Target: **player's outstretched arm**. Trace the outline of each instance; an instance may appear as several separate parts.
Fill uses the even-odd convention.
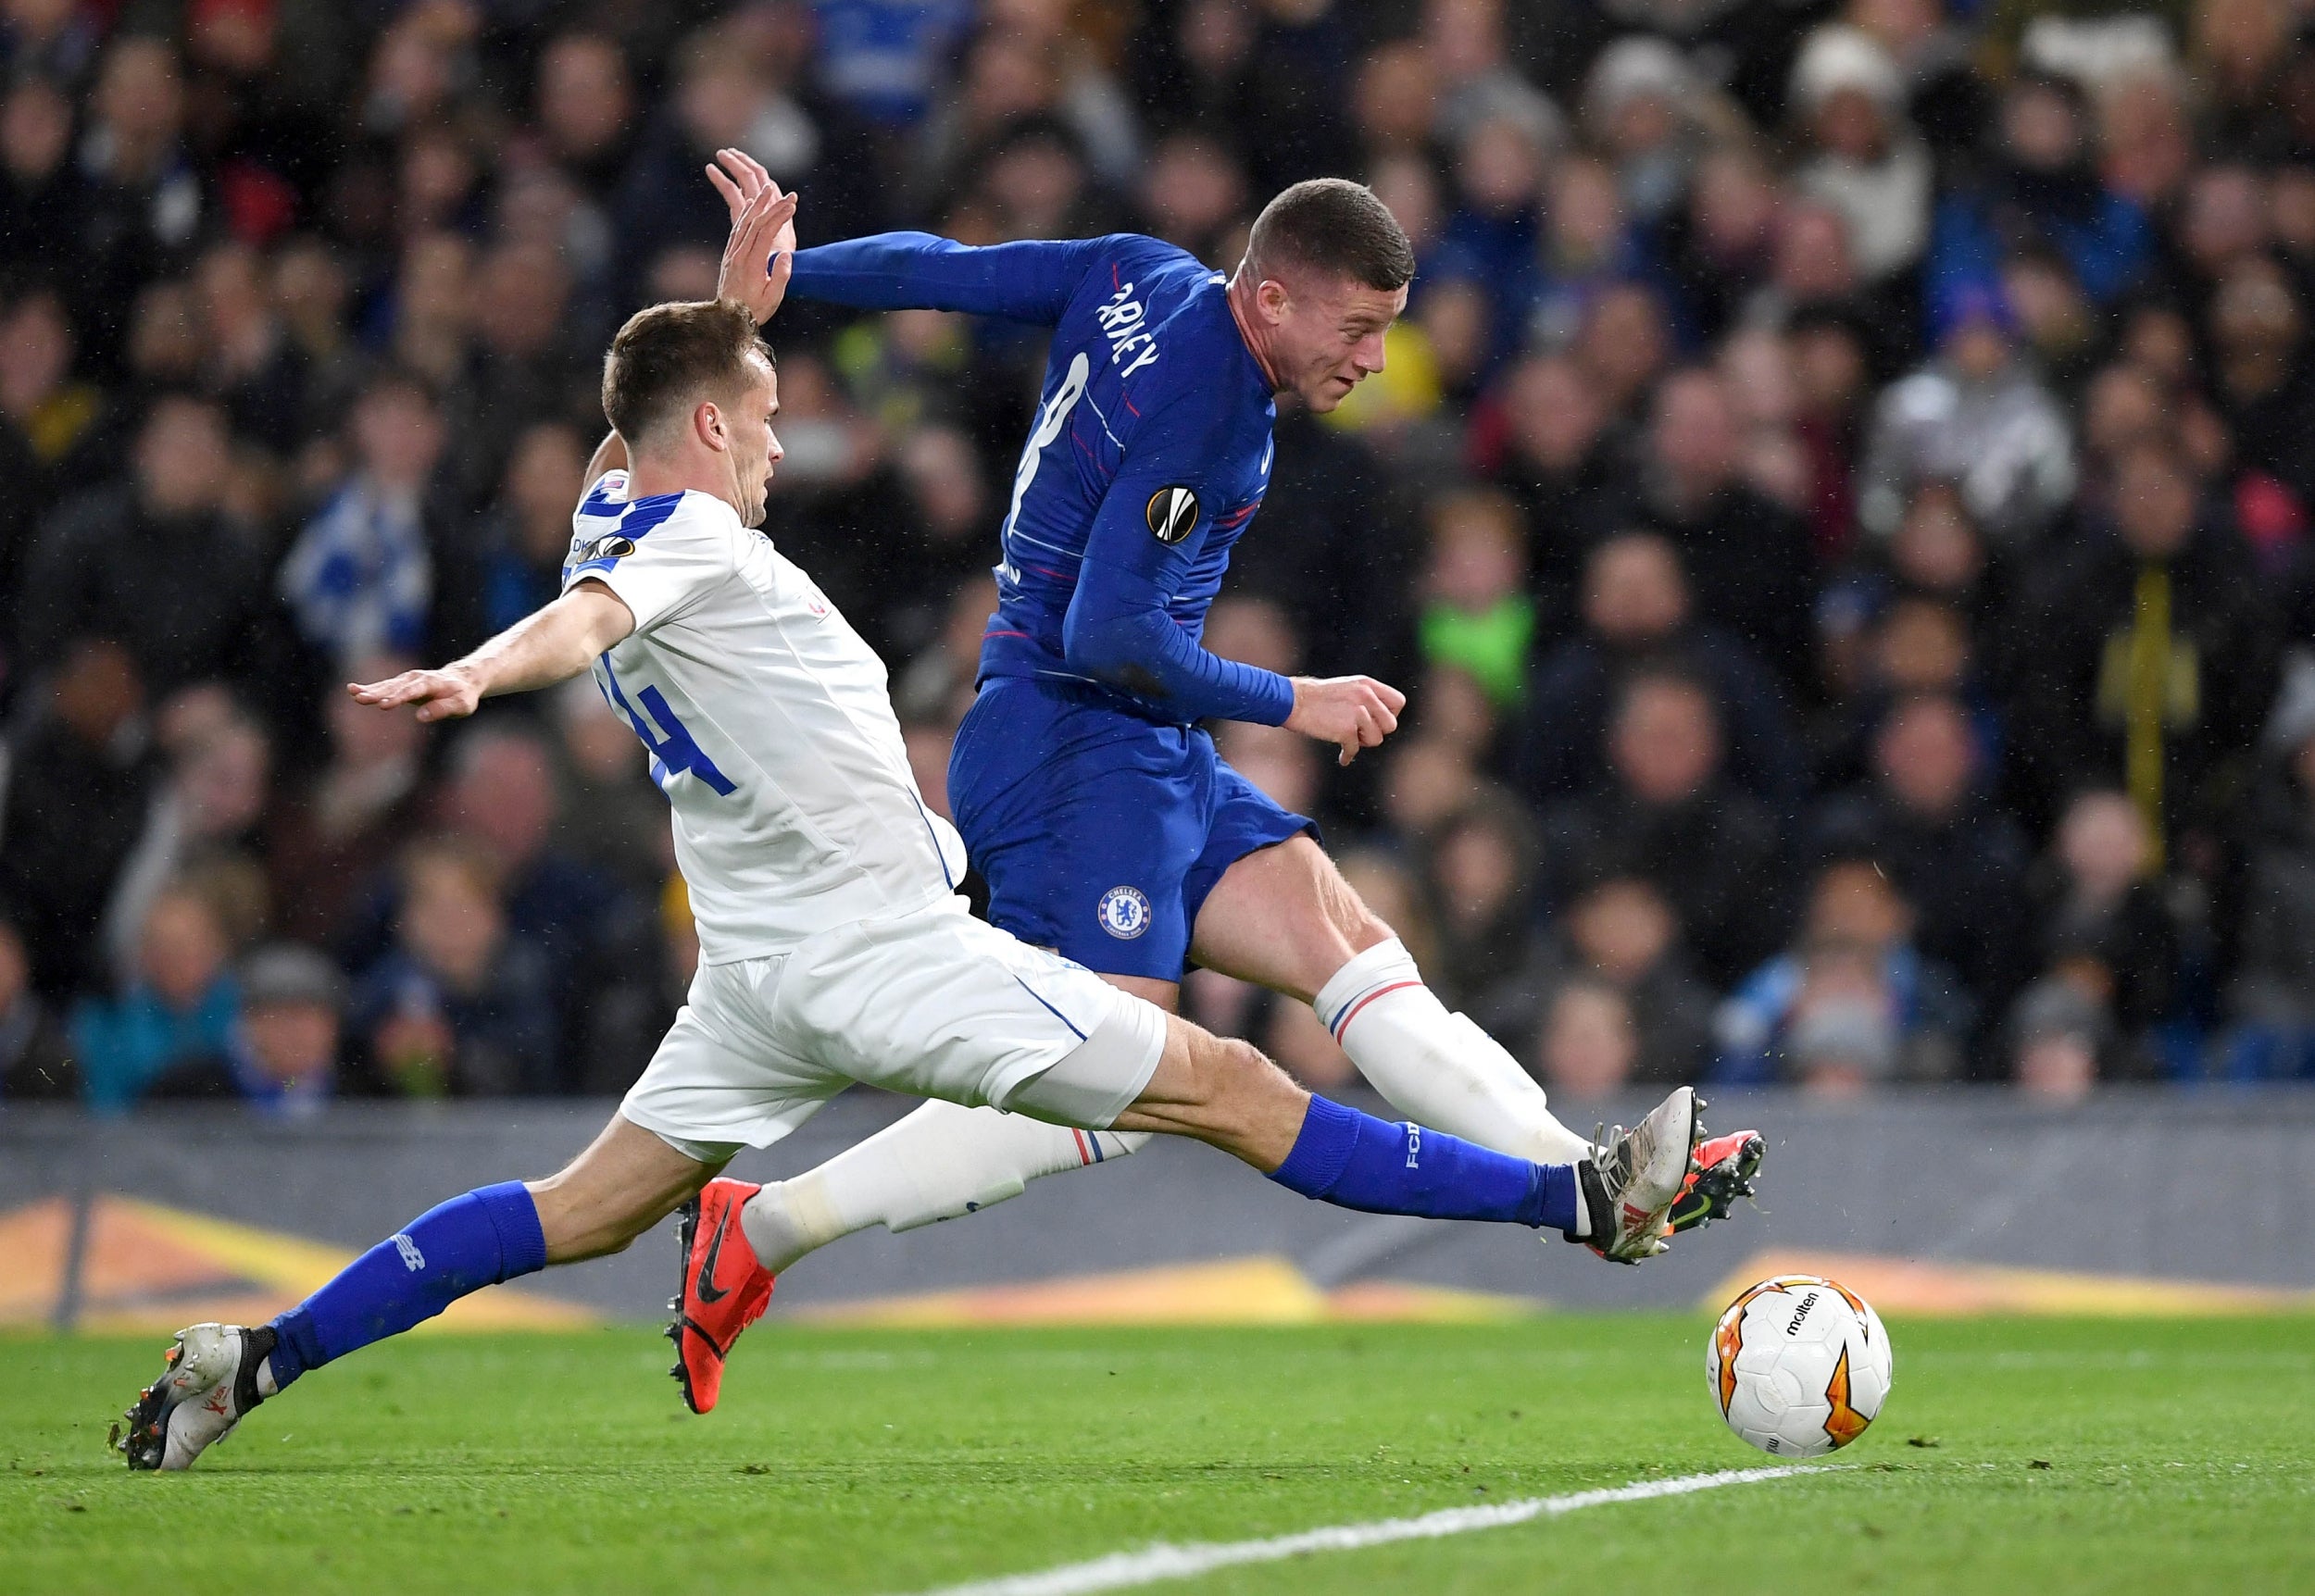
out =
[[[349,692],[360,703],[385,709],[414,704],[419,720],[427,722],[471,716],[484,697],[534,690],[564,680],[586,669],[594,658],[634,630],[634,618],[627,605],[605,585],[589,579],[461,658],[438,669],[407,671],[381,682],[347,684]]]
[[[780,191],[761,165],[740,150],[720,149],[707,174],[725,202],[732,225],[718,294],[748,305],[761,323],[775,310],[790,287],[805,297],[866,309],[923,308],[962,312],[1045,325],[1057,323],[1100,248],[1100,240],[1030,241],[976,248],[921,232],[893,231],[796,252],[792,193],[782,210]],[[743,232],[757,229],[743,244]]]

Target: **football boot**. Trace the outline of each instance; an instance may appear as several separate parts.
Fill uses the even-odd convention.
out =
[[[179,1471],[189,1467],[204,1450],[227,1437],[247,1413],[261,1402],[259,1370],[274,1348],[277,1334],[271,1327],[248,1328],[208,1323],[181,1330],[167,1352],[164,1376],[141,1392],[114,1432],[114,1442],[132,1470]]]
[[[1699,1106],[1691,1087],[1676,1089],[1633,1128],[1596,1134],[1592,1154],[1576,1167],[1589,1221],[1589,1234],[1578,1238],[1612,1261],[1634,1265],[1667,1249],[1668,1218],[1694,1168]]]
[[[679,1210],[679,1241],[682,1273],[678,1295],[669,1304],[675,1316],[665,1332],[679,1353],[672,1373],[692,1413],[705,1415],[717,1404],[726,1356],[739,1335],[764,1314],[774,1289],[774,1276],[761,1268],[740,1226],[740,1208],[760,1190],[758,1186],[718,1177]]]

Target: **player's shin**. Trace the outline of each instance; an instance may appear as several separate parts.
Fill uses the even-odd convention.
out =
[[[271,1322],[278,1340],[260,1378],[260,1394],[270,1395],[313,1367],[407,1329],[443,1312],[454,1302],[483,1287],[537,1271],[548,1262],[546,1246],[535,1203],[522,1182],[508,1182],[473,1191],[440,1204],[362,1255],[303,1303]]]
[[[1449,1012],[1430,990],[1402,942],[1394,938],[1355,955],[1333,975],[1312,1001],[1314,1009],[1366,1079],[1408,1119],[1496,1151],[1548,1164],[1573,1164],[1589,1153],[1589,1141],[1570,1131],[1547,1110],[1545,1092],[1505,1049],[1464,1015]]]
[[[1591,1222],[1582,1173],[1574,1164],[1538,1164],[1415,1125],[1386,1122],[1315,1095],[1289,1155],[1270,1178],[1305,1196],[1359,1211],[1514,1223],[1562,1230],[1579,1238],[1590,1233]]]
[[[1018,1115],[932,1100],[885,1129],[792,1180],[766,1185],[741,1211],[745,1233],[762,1267],[775,1274],[840,1237],[881,1224],[895,1232],[965,1215],[1019,1194],[1031,1179],[1128,1155],[1146,1142],[1148,1134],[1070,1129]]]

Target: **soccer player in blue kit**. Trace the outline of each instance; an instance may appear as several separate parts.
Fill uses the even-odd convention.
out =
[[[1405,231],[1367,188],[1322,178],[1288,187],[1260,212],[1237,272],[1226,278],[1177,247],[1139,234],[971,247],[920,232],[893,232],[797,251],[790,231],[771,266],[790,294],[866,309],[935,308],[1053,328],[1044,388],[999,531],[998,606],[983,635],[978,699],[957,731],[948,781],[956,822],[990,888],[993,922],[1170,1010],[1189,960],[1308,1003],[1366,1079],[1412,1122],[1529,1159],[1577,1161],[1593,1148],[1551,1116],[1543,1091],[1501,1045],[1432,993],[1404,945],[1342,879],[1306,817],[1285,811],[1220,758],[1202,721],[1237,719],[1283,726],[1338,746],[1344,765],[1395,729],[1405,695],[1370,678],[1296,679],[1216,656],[1199,641],[1208,610],[1270,484],[1278,393],[1325,414],[1384,364],[1384,334],[1405,306],[1415,264]],[[838,1236],[879,1223],[895,1229],[961,1215],[1019,1192],[1029,1179],[1131,1153],[1146,1137],[1071,1129],[998,1111],[933,1103],[805,1176],[764,1188],[755,1211],[781,1216],[781,1245],[752,1230],[767,1276]],[[1703,1141],[1670,1229],[1721,1217],[1758,1168],[1764,1142],[1751,1131]],[[737,221],[771,180],[744,153],[724,150],[708,171]],[[703,1193],[700,1225],[758,1188],[720,1178]]]

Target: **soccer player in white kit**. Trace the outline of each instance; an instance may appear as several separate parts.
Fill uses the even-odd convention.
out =
[[[604,405],[614,430],[592,466],[559,598],[458,662],[349,689],[360,702],[435,720],[470,715],[483,697],[545,687],[586,670],[643,742],[672,808],[676,851],[698,924],[702,962],[682,1011],[607,1128],[569,1166],[544,1180],[482,1187],[428,1211],[268,1326],[195,1326],[179,1334],[164,1374],[128,1411],[121,1448],[133,1468],[181,1468],[307,1370],[435,1315],[462,1294],[547,1266],[615,1252],[685,1203],[678,1374],[695,1412],[713,1407],[731,1340],[765,1308],[772,1282],[754,1255],[762,1217],[738,1182],[710,1215],[696,1196],[742,1145],[770,1146],[853,1081],[1081,1128],[1188,1134],[1232,1153],[1298,1193],[1361,1210],[1492,1220],[1554,1228],[1636,1260],[1660,1249],[1665,1217],[1692,1166],[1696,1107],[1683,1088],[1634,1129],[1577,1163],[1541,1165],[1310,1097],[1246,1042],[1220,1039],[971,916],[954,889],[964,866],[962,843],[917,792],[879,660],[807,578],[756,530],[776,461],[777,377],[748,302],[654,305],[623,326],[606,360]],[[795,203],[767,194],[734,231],[732,250],[753,261],[753,292],[777,297],[766,244]]]

